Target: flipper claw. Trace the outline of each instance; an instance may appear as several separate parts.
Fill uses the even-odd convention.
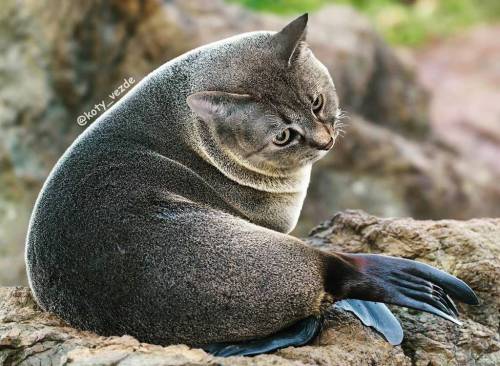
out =
[[[341,281],[345,285],[334,287],[332,293],[340,293],[340,297],[346,299],[355,299],[379,302],[407,307],[431,313],[460,325],[457,309],[451,298],[469,304],[478,304],[478,300],[475,294],[465,282],[445,272],[423,263],[415,261],[381,255],[365,254],[344,254],[336,253],[337,259],[332,260],[331,268],[334,274],[344,274],[345,279]],[[334,277],[329,281],[340,281]],[[333,267],[340,266],[340,270]]]

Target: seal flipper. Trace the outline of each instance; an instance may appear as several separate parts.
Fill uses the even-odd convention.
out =
[[[450,296],[465,303],[474,305],[478,303],[478,299],[470,287],[459,279],[447,273],[426,264],[410,260],[380,255],[366,254],[349,254],[335,253],[328,258],[326,272],[327,291],[338,299],[355,299],[387,303],[429,312],[460,325],[457,310]]]
[[[321,327],[321,319],[317,317],[310,317],[301,320],[289,327],[265,338],[235,343],[220,343],[208,345],[202,348],[207,352],[215,356],[227,357],[230,356],[250,356],[272,352],[290,346],[301,346],[306,344],[314,338],[318,334]]]
[[[399,345],[403,339],[403,330],[399,322],[385,304],[374,302],[351,299],[347,299],[336,302],[334,306],[350,312],[357,316],[365,326],[368,326],[373,328],[383,335],[386,340],[392,345]]]

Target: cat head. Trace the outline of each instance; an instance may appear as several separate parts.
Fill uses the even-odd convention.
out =
[[[339,131],[339,121],[340,115],[337,96],[334,85],[326,67],[317,60],[305,42],[307,22],[308,18],[306,14],[293,21],[279,32],[267,34],[245,52],[232,54],[229,69],[239,69],[230,73],[231,80],[225,81],[226,86],[218,90],[199,91],[188,96],[187,103],[224,150],[242,164],[255,171],[284,171],[297,169],[311,164],[325,155],[333,146]]]

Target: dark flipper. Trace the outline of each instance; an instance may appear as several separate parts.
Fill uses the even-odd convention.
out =
[[[450,297],[468,304],[478,304],[478,300],[475,294],[464,282],[453,276],[426,264],[410,260],[380,255],[360,254],[349,255],[337,253],[331,256],[326,273],[328,290],[331,294],[340,299],[355,299],[387,303],[420,310],[434,314],[453,322],[459,324],[457,310]]]
[[[204,347],[205,351],[214,355],[223,357],[232,356],[251,356],[270,352],[290,346],[298,346],[305,345],[317,335],[321,326],[321,320],[316,317],[310,317],[300,321],[289,327],[277,333],[264,338],[248,341],[236,343],[220,343],[214,344]]]
[[[337,253],[327,256],[325,269],[326,281],[326,290],[339,300],[336,305],[356,314],[365,325],[375,328],[392,344],[399,344],[402,339],[402,328],[386,306],[379,303],[388,303],[416,309],[434,314],[459,324],[457,310],[450,297],[469,304],[479,304],[475,294],[464,282],[453,276],[428,265],[415,261],[379,255],[361,254],[350,255]],[[317,335],[321,327],[321,319],[314,317],[309,317],[273,335],[264,338],[244,342],[211,344],[203,349],[217,356],[230,356],[239,355],[248,356],[271,352],[289,346],[298,346],[306,344]]]
[[[368,326],[373,328],[383,335],[388,342],[393,345],[399,345],[403,339],[403,330],[399,322],[387,307],[387,306],[381,303],[366,301],[351,299],[337,301],[334,306],[350,312],[357,316],[365,326]]]

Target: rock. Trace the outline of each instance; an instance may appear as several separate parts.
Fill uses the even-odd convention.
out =
[[[40,310],[34,301],[28,288],[22,287],[0,288],[0,364],[7,365],[63,364],[68,365],[218,365],[331,365],[364,365],[366,360],[372,360],[378,364],[386,364],[390,360],[396,360],[395,365],[410,365],[400,347],[393,348],[374,333],[364,327],[349,315],[340,313],[332,316],[330,323],[336,326],[324,331],[314,345],[298,348],[288,348],[280,351],[273,355],[262,355],[252,358],[239,357],[221,358],[213,357],[198,349],[191,349],[184,345],[161,346],[142,343],[130,336],[114,337],[101,337],[90,332],[79,331],[68,326],[54,316]],[[352,352],[357,348],[357,353]]]
[[[326,249],[349,252],[381,253],[421,261],[442,269],[466,281],[474,290],[480,298],[480,306],[470,306],[457,303],[464,325],[460,327],[430,315],[399,307],[391,307],[402,323],[405,331],[405,339],[402,345],[405,355],[411,358],[413,365],[496,365],[500,363],[500,338],[499,334],[500,318],[499,312],[500,308],[500,219],[475,219],[468,221],[445,220],[437,221],[418,221],[406,218],[381,219],[359,211],[347,211],[336,215],[330,220],[315,228],[308,239],[310,243]]]
[[[430,44],[416,51],[416,65],[418,78],[433,96],[430,106],[431,124],[438,139],[466,157],[487,162],[490,167],[500,173],[500,123],[500,105],[498,101],[500,97],[500,68],[498,60],[500,56],[500,25],[482,25],[459,34]]]
[[[306,198],[301,219],[295,232],[300,235],[306,235],[305,230],[316,223],[324,220],[333,212],[354,208],[364,209],[371,213],[386,217],[400,217],[409,216],[421,219],[437,219],[444,218],[467,219],[475,216],[484,217],[500,217],[500,188],[498,184],[499,174],[473,160],[463,157],[458,160],[456,154],[429,142],[411,140],[390,130],[369,122],[357,116],[352,116],[345,138],[340,139],[332,151],[314,167],[309,192]]]
[[[29,365],[52,364],[75,365],[239,365],[331,365],[335,366],[362,365],[463,365],[492,366],[500,363],[499,311],[500,299],[500,247],[497,242],[500,235],[500,219],[476,219],[468,221],[418,221],[411,219],[385,219],[372,216],[360,211],[348,211],[338,214],[314,229],[307,241],[323,250],[381,253],[419,260],[441,268],[467,281],[477,293],[481,303],[476,307],[458,304],[463,324],[462,328],[425,313],[392,306],[405,331],[405,338],[402,346],[392,347],[374,331],[364,326],[351,314],[340,310],[332,310],[328,315],[327,324],[318,337],[308,346],[287,348],[270,355],[261,355],[252,358],[242,357],[218,358],[207,354],[199,349],[191,349],[184,345],[161,346],[142,343],[127,335],[119,337],[103,337],[71,328],[56,317],[39,309],[27,287],[0,288],[0,363],[4,365]]]

